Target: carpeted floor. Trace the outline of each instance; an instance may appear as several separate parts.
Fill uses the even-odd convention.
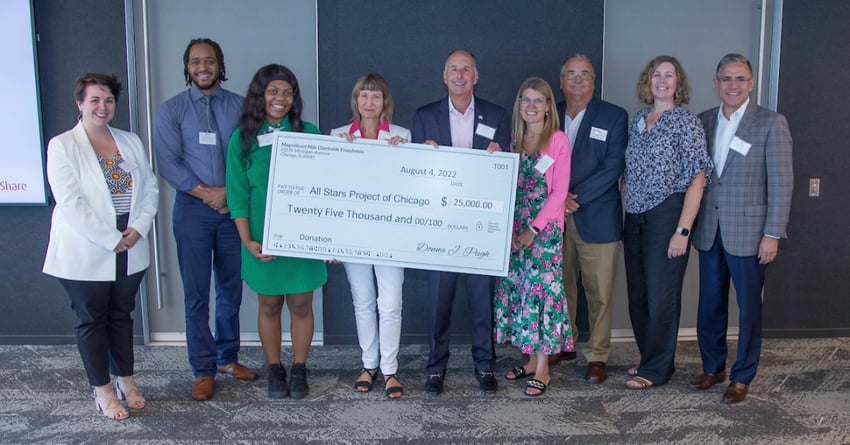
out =
[[[615,343],[610,363],[611,378],[600,386],[583,382],[584,360],[555,365],[550,388],[541,398],[524,397],[522,384],[505,380],[500,376],[523,360],[514,348],[500,346],[497,366],[500,388],[494,396],[479,392],[467,344],[453,347],[444,395],[426,398],[422,391],[427,345],[402,346],[399,375],[405,385],[404,399],[388,401],[380,389],[362,395],[351,388],[359,369],[359,351],[355,346],[314,347],[308,364],[311,395],[305,400],[270,401],[266,396],[265,368],[259,381],[244,383],[222,375],[217,378],[217,392],[211,402],[193,402],[189,396],[192,380],[184,347],[136,347],[137,379],[149,405],[123,422],[109,421],[96,413],[75,346],[0,346],[0,443],[91,444],[212,444],[296,443],[527,444],[571,443],[580,444],[850,444],[850,342],[846,339],[766,340],[759,372],[746,402],[730,407],[719,403],[725,384],[702,393],[688,388],[687,380],[701,368],[696,342],[679,342],[676,374],[669,384],[643,392],[625,389],[626,370],[638,360],[634,343]],[[245,347],[240,361],[260,369],[264,361],[260,347]]]

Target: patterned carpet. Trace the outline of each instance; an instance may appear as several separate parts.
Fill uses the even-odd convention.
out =
[[[309,361],[311,393],[308,399],[273,401],[266,398],[265,368],[259,381],[244,383],[223,375],[217,378],[217,392],[211,402],[194,402],[189,396],[192,379],[184,347],[136,347],[137,379],[149,405],[123,422],[109,421],[96,413],[75,346],[0,346],[0,443],[91,444],[252,444],[256,443],[425,444],[446,443],[469,444],[538,444],[561,443],[590,444],[850,444],[850,342],[846,339],[766,339],[759,375],[746,402],[732,407],[719,404],[724,385],[700,393],[687,387],[689,377],[700,370],[698,348],[695,342],[680,342],[677,357],[677,373],[669,384],[642,392],[625,389],[626,371],[638,359],[634,343],[615,343],[610,363],[611,379],[599,386],[582,381],[585,363],[582,359],[553,367],[551,388],[539,399],[522,395],[522,383],[508,382],[500,376],[523,360],[514,348],[500,346],[497,365],[500,387],[496,395],[481,394],[474,379],[468,345],[453,346],[444,395],[426,398],[422,391],[427,345],[402,346],[400,376],[406,391],[403,399],[390,402],[380,390],[361,395],[351,388],[359,369],[359,352],[355,346],[314,347]],[[245,347],[240,361],[250,366],[260,368],[264,361],[260,347]]]

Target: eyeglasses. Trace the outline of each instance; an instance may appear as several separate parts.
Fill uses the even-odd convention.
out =
[[[719,77],[718,79],[720,83],[729,84],[734,82],[737,83],[744,83],[749,81],[753,78],[747,78],[743,76],[733,77],[729,76]]]
[[[521,105],[522,106],[527,106],[533,103],[536,107],[541,107],[545,105],[547,101],[546,99],[542,98],[537,98],[533,99],[533,100],[527,97],[521,97],[517,99]]]
[[[593,78],[593,74],[588,71],[567,71],[566,73],[561,75],[561,77],[565,77],[568,79],[573,80],[577,78],[581,80],[587,80]]]

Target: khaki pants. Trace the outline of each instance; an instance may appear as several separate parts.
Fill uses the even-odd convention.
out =
[[[575,321],[577,309],[577,283],[580,275],[587,302],[590,333],[590,339],[583,349],[584,356],[588,362],[608,362],[611,338],[613,293],[620,249],[619,242],[597,244],[584,242],[577,231],[572,216],[566,216],[563,249],[563,280],[569,313],[572,322],[574,339],[576,342],[579,334]]]

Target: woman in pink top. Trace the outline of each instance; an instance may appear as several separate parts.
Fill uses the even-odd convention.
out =
[[[562,248],[565,204],[570,176],[570,150],[568,137],[559,129],[559,119],[552,90],[546,81],[538,78],[529,78],[520,86],[512,117],[513,151],[520,154],[520,162],[513,230],[512,251],[508,276],[497,280],[494,305],[496,327],[495,342],[514,344],[530,357],[528,363],[513,369],[505,377],[509,380],[535,376],[526,384],[525,395],[538,396],[545,392],[550,381],[548,356],[574,349],[570,319],[565,310],[566,299],[562,285]]]

